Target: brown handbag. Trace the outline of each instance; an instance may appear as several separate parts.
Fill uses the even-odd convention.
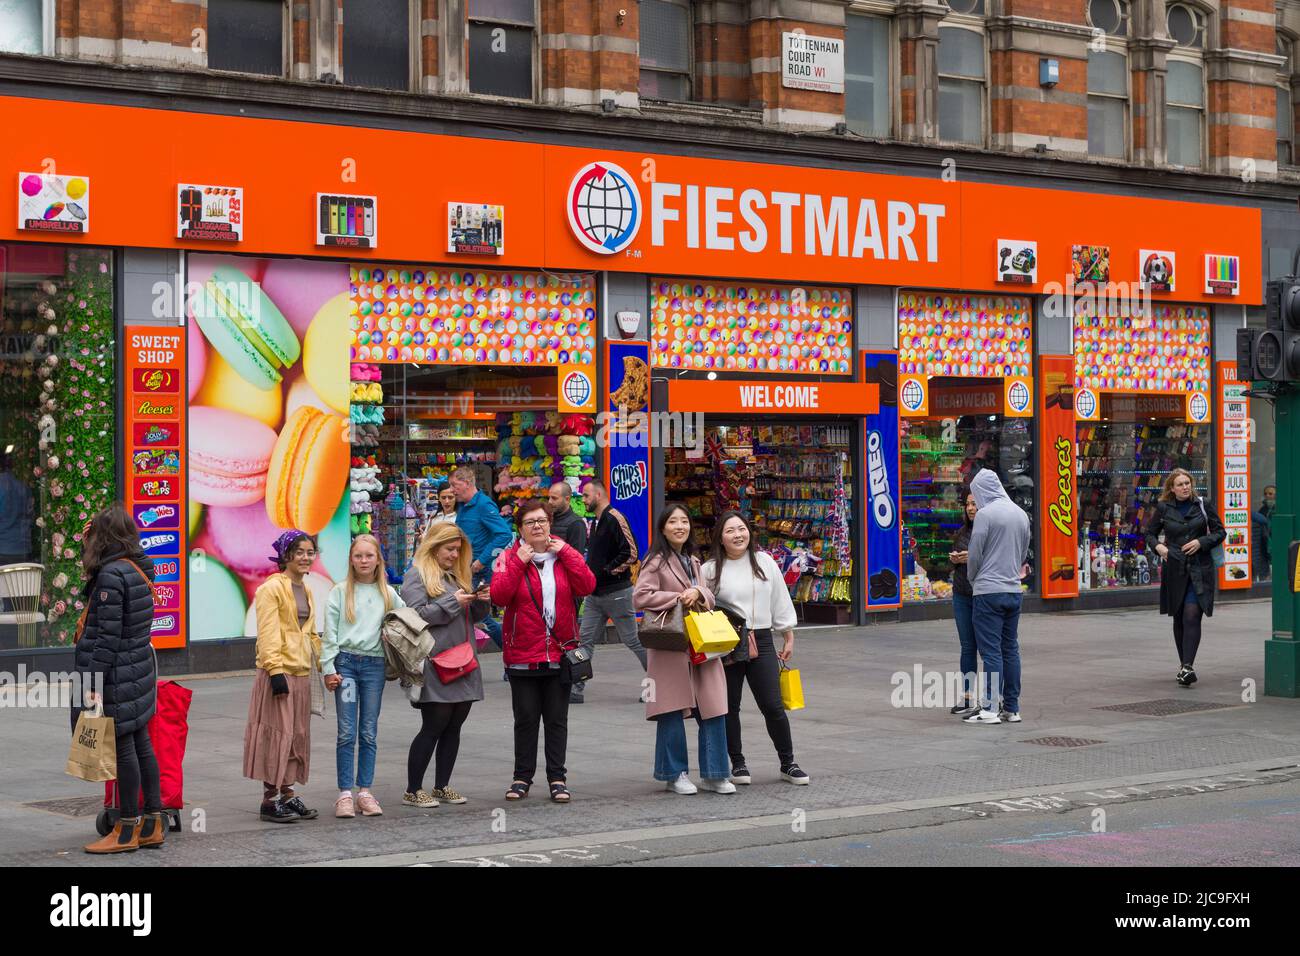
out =
[[[685,626],[683,607],[680,602],[676,602],[668,608],[661,611],[645,611],[638,625],[638,635],[641,645],[649,649],[686,652],[691,649]]]

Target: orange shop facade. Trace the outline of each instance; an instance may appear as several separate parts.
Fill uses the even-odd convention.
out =
[[[780,554],[803,621],[858,623],[874,612],[942,603],[960,489],[974,469],[994,468],[1037,528],[1030,592],[1050,602],[1143,586],[1136,532],[1152,477],[1179,461],[1194,461],[1210,495],[1251,490],[1234,471],[1242,403],[1214,337],[1262,299],[1260,213],[1254,208],[605,148],[64,102],[6,99],[6,114],[43,131],[39,143],[19,145],[0,204],[0,239],[10,248],[108,249],[116,256],[118,494],[143,516],[141,534],[178,561],[174,629],[159,628],[160,648],[222,642],[249,634],[249,600],[277,528],[299,525],[322,536],[317,588],[340,579],[353,534],[379,531],[391,564],[400,568],[436,507],[436,488],[453,466],[471,466],[503,506],[562,481],[605,480],[645,546],[657,507],[680,500],[700,519],[702,543],[713,519],[732,506],[751,515],[764,545]],[[177,512],[174,540],[145,525],[154,504]],[[156,455],[145,441],[162,421],[175,455]],[[293,164],[257,162],[242,145],[254,140]],[[169,149],[138,153],[111,148],[117,142],[167,141]],[[1102,473],[1131,472],[1121,487],[1089,484]],[[153,397],[153,388],[176,388],[172,409]]]

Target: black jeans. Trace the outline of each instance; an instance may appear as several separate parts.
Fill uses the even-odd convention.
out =
[[[543,675],[538,672],[511,670],[510,683],[514,716],[515,779],[531,784],[536,770],[539,722],[544,724],[544,750],[548,783],[566,781],[567,720],[571,686],[562,682],[558,670]]]
[[[162,809],[160,789],[160,773],[149,735],[147,724],[132,733],[116,736],[118,797],[122,819],[140,817],[140,797],[143,783],[144,813],[158,813]]]
[[[436,751],[435,789],[445,789],[449,784],[459,750],[461,728],[469,714],[473,702],[466,701],[455,703],[422,703],[416,705],[422,715],[422,726],[410,747],[408,757],[408,792],[413,794],[422,789],[427,768]]]
[[[728,712],[726,722],[728,748],[733,768],[746,766],[742,748],[740,709],[744,684],[747,679],[752,694],[766,722],[768,734],[777,752],[782,769],[794,763],[792,736],[789,722],[780,693],[779,666],[772,631],[766,629],[754,631],[759,656],[750,661],[725,666],[728,694]]]

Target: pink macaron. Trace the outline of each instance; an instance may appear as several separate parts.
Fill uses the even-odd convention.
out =
[[[208,348],[206,342],[196,322],[189,322],[187,329],[188,398],[192,402],[195,396],[201,388],[206,374],[208,359]]]
[[[261,281],[262,288],[300,337],[305,335],[316,315],[327,302],[350,288],[349,271],[346,262],[279,259],[270,262]]]
[[[261,502],[265,495],[267,474],[277,437],[275,431],[260,421],[235,412],[208,406],[193,406],[189,416],[189,443],[190,493],[194,500],[209,506],[238,507]]]

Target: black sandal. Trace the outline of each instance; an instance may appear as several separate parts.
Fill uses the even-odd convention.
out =
[[[522,781],[515,780],[511,785],[505,795],[505,799],[511,801],[516,801],[521,800],[528,795],[531,785]]]
[[[567,804],[571,799],[571,795],[565,783],[563,782],[551,782],[550,787],[551,801],[558,803],[563,803]]]

